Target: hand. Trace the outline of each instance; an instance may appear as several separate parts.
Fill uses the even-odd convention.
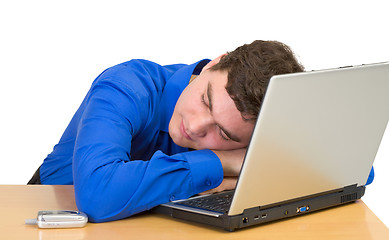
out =
[[[211,194],[224,191],[227,190],[231,190],[235,189],[238,177],[225,177],[224,178],[221,184],[217,187],[206,191],[198,194],[200,195],[204,195]]]
[[[241,149],[229,150],[212,150],[219,158],[222,164],[224,176],[222,183],[217,187],[198,194],[203,195],[215,193],[220,192],[227,190],[231,190],[235,189],[238,177],[246,152],[246,147]]]
[[[247,149],[245,148],[241,148],[243,149],[227,150],[212,150],[219,158],[222,164],[224,175],[225,176],[233,177],[237,177],[239,175]]]

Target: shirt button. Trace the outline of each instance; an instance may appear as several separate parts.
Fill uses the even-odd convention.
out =
[[[176,200],[175,199],[175,196],[173,195],[172,195],[169,200],[172,201]]]
[[[211,186],[211,182],[208,178],[206,181],[206,184],[207,186]]]

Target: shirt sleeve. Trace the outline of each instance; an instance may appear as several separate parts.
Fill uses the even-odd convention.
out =
[[[127,84],[118,77],[103,78],[92,86],[86,103],[85,110],[78,126],[75,147],[73,155],[73,168],[75,195],[78,208],[86,213],[92,222],[105,222],[125,218],[174,199],[186,198],[198,193],[217,187],[223,179],[223,170],[219,159],[211,150],[201,150],[182,153],[170,156],[158,151],[147,162],[143,159],[130,161],[131,155],[131,141],[144,127],[149,115],[147,102],[150,98],[142,96],[142,89]]]
[[[373,181],[375,176],[374,167],[372,167],[368,177],[367,181],[365,185],[370,185]]]

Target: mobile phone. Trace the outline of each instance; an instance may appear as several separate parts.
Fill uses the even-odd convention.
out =
[[[68,210],[56,210],[54,211],[39,211],[36,219],[26,220],[26,224],[36,224],[40,228],[72,228],[83,227],[88,223],[88,218],[86,214],[82,212],[78,211]]]

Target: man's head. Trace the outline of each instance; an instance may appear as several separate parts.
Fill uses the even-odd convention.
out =
[[[269,81],[273,75],[303,71],[303,67],[298,63],[290,49],[282,43],[271,41],[255,41],[251,44],[241,46],[234,51],[223,55],[213,60],[206,65],[198,77],[184,89],[178,100],[169,124],[169,133],[175,143],[181,146],[196,149],[228,150],[242,148],[248,145],[265,91]]]
[[[232,52],[222,57],[219,63],[216,64],[210,69],[214,71],[228,71],[228,82],[226,86],[226,90],[233,100],[244,118],[255,120],[258,116],[259,110],[270,79],[274,75],[289,73],[300,72],[304,71],[304,67],[298,62],[290,48],[285,44],[275,41],[265,41],[257,40],[250,44],[246,44],[238,48]]]

